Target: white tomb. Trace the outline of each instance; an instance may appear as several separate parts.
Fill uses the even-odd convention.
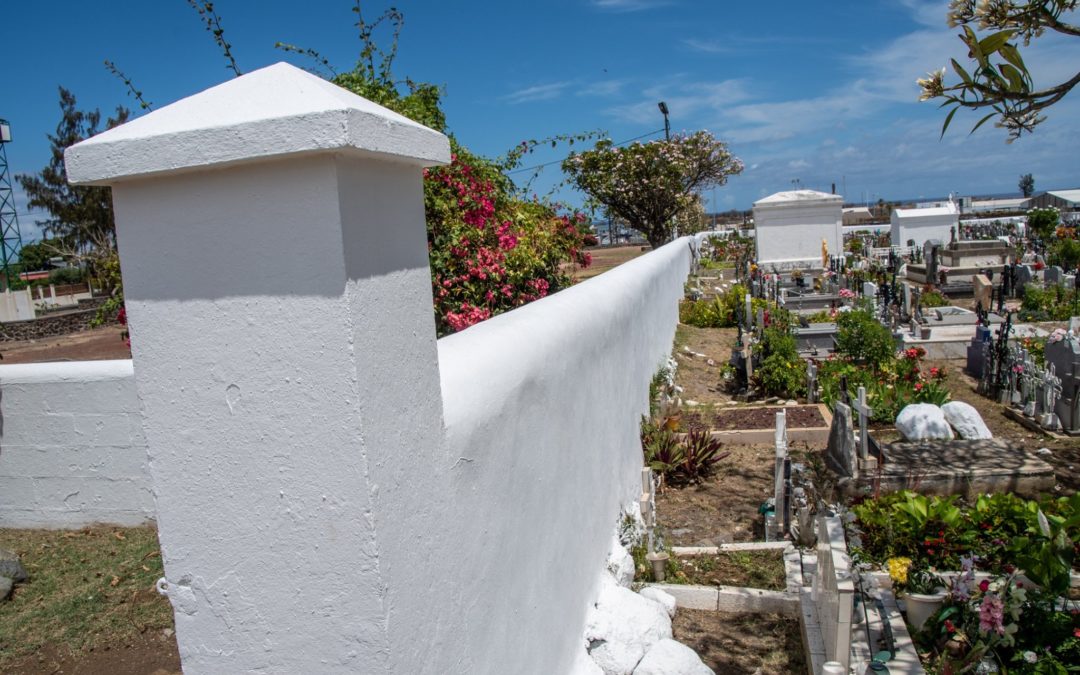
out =
[[[935,239],[948,243],[952,238],[954,229],[958,231],[959,209],[955,202],[950,201],[947,205],[933,208],[895,209],[891,216],[891,241],[894,246],[906,246],[908,241],[913,240],[916,246],[921,247],[927,240]]]
[[[758,265],[768,265],[783,269],[798,267],[822,267],[823,248],[828,255],[842,254],[842,196],[809,190],[779,192],[755,202],[753,207]]]

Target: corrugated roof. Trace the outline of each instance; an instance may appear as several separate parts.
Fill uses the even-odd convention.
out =
[[[1080,189],[1070,189],[1068,190],[1062,190],[1048,191],[1049,194],[1074,204],[1080,203]]]

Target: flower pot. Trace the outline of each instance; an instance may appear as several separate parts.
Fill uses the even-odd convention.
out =
[[[654,581],[658,583],[665,581],[666,565],[670,555],[666,552],[647,553],[646,557],[652,567]]]
[[[919,631],[928,618],[943,606],[946,595],[946,590],[942,588],[931,594],[905,593],[903,597],[906,607],[907,621],[915,631]]]

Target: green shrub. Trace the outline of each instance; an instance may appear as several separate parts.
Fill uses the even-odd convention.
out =
[[[805,369],[803,360],[798,353],[794,337],[784,329],[770,327],[764,331],[762,343],[763,360],[754,373],[758,385],[766,396],[780,396],[797,397],[805,392]]]
[[[837,352],[859,363],[863,363],[875,369],[880,367],[894,357],[896,348],[891,331],[883,325],[869,312],[859,310],[838,313]]]
[[[736,284],[725,293],[712,300],[683,301],[680,307],[680,321],[685,324],[701,328],[720,328],[735,327],[745,307],[746,287]],[[766,300],[755,297],[752,301],[752,311],[756,314],[758,309],[767,309],[768,304]]]
[[[49,275],[49,284],[63,285],[79,283],[83,280],[84,274],[82,268],[72,267],[65,267],[52,270]]]
[[[933,308],[947,306],[950,304],[948,299],[939,291],[934,290],[924,293],[920,298],[920,306],[927,308]]]

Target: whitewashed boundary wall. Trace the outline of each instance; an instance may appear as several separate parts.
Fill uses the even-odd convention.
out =
[[[476,672],[567,673],[581,640],[587,600],[593,597],[619,510],[638,496],[641,464],[639,417],[648,412],[648,388],[651,377],[670,353],[694,238],[686,237],[574,287],[438,341],[448,455],[451,461],[448,536],[467,553],[460,568],[446,567],[439,582],[459,586],[463,622],[471,628],[462,636]]]
[[[154,505],[147,465],[147,446],[140,420],[131,360],[0,365],[0,527],[76,528],[99,522],[134,526],[154,519]]]
[[[581,656],[584,617],[602,569],[620,505],[632,501],[640,460],[636,433],[653,371],[670,348],[692,244],[683,239],[611,275],[468,330],[440,345],[436,344],[423,208],[422,168],[451,161],[447,138],[287,64],[276,64],[167,106],[67,149],[66,166],[72,182],[112,186],[133,351],[136,388],[146,434],[165,573],[161,586],[172,602],[184,673],[258,672],[381,673],[563,673]]]

